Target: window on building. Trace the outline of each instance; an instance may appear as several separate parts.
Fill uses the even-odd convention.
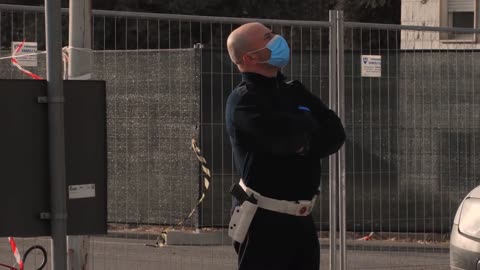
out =
[[[474,28],[474,12],[451,12],[452,16],[451,20],[452,24],[451,25],[452,27],[465,28]]]
[[[476,11],[475,13],[476,7],[475,0],[448,0],[448,6],[447,8],[448,12],[448,26],[452,27],[461,28],[475,28],[476,24]],[[475,35],[471,34],[458,32],[449,34],[449,39],[460,40],[473,40]]]

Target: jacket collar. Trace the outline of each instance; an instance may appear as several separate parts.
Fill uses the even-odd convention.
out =
[[[255,86],[277,88],[279,85],[281,83],[286,79],[284,75],[280,72],[278,72],[276,77],[266,77],[257,73],[247,72],[243,73],[242,74],[242,81],[246,83],[247,84],[251,84]]]

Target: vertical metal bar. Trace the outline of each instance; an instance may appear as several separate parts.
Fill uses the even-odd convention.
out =
[[[67,269],[66,247],[67,220],[66,197],[65,160],[64,114],[64,103],[60,102],[48,103],[49,148],[50,193],[51,195],[51,225],[52,247],[52,261],[54,270],[62,270]],[[45,11],[47,62],[47,91],[49,100],[62,100],[64,96],[63,91],[62,68],[62,57],[61,4],[61,0],[45,0]]]
[[[454,78],[455,82],[455,117],[455,121],[453,125],[453,129],[455,132],[455,140],[456,144],[455,149],[456,149],[455,156],[454,160],[449,160],[456,163],[456,178],[454,178],[456,183],[456,193],[454,193],[458,198],[460,194],[460,182],[461,178],[460,173],[460,164],[461,160],[459,144],[460,142],[460,134],[459,130],[461,125],[459,121],[460,121],[459,114],[460,116],[459,101],[459,83],[458,85],[459,79],[459,63],[458,59],[459,51],[460,50],[458,45],[455,45],[455,74]],[[449,216],[449,221],[453,220],[453,217],[455,209],[451,209]],[[452,198],[452,200],[457,200],[455,199]],[[452,203],[449,204],[452,205]]]
[[[309,88],[312,93],[313,90],[313,80],[314,82],[313,75],[313,46],[312,35],[313,29],[311,26],[309,29],[309,50],[310,50],[309,55],[309,75],[310,81]],[[321,54],[321,51],[320,52]]]
[[[171,24],[172,24],[171,20],[168,20],[168,58],[167,56],[168,62],[168,101],[169,105],[168,125],[169,123],[168,132],[168,138],[170,139],[173,137],[172,132],[173,124],[172,126],[173,114],[173,109],[172,104],[173,106],[172,91],[172,47]],[[172,179],[170,176],[167,181],[169,182],[169,190],[170,194],[173,194]],[[176,214],[172,211],[169,216],[170,216],[169,222],[173,222]],[[169,153],[173,153],[172,143],[168,143],[168,149]],[[175,202],[169,202],[169,209],[173,209],[174,205],[172,204]],[[171,171],[168,172],[171,173]]]
[[[360,144],[361,146],[359,150],[361,154],[360,168],[361,182],[361,194],[365,194],[365,173],[364,171],[365,167],[365,163],[364,153],[363,149],[365,148],[365,128],[364,117],[365,119],[364,106],[365,101],[364,92],[364,77],[360,75],[360,122],[359,120],[360,126]],[[361,200],[361,225],[362,227],[361,232],[364,233],[365,231],[366,212],[365,209],[365,199],[362,195]],[[363,53],[363,29],[359,28],[360,36],[360,55],[364,54]]]
[[[397,135],[396,138],[396,151],[400,154],[400,141],[401,135],[399,131],[400,130],[399,125],[400,127],[401,115],[401,110],[400,105],[401,107],[400,96],[401,95],[400,74],[401,70],[399,50],[399,45],[398,37],[403,35],[400,29],[395,35],[395,50],[396,84],[396,105],[395,103],[396,109],[396,124],[393,128]],[[396,189],[397,189],[396,195],[397,207],[397,239],[400,235],[400,181],[397,179],[400,179],[400,173],[401,161],[399,156],[397,153],[396,161],[396,165],[398,169],[396,173],[397,183]]]
[[[451,69],[447,68],[447,94],[448,92],[447,101],[447,119],[448,126],[447,130],[448,138],[448,145],[447,143],[448,151],[448,163],[447,167],[448,169],[447,186],[446,184],[448,194],[446,198],[448,205],[448,220],[451,220],[451,213],[452,211],[450,195],[451,193],[451,189],[450,191],[452,181],[451,164],[451,160],[452,156],[451,151],[451,127],[452,121],[450,97],[451,90],[450,85],[450,70]],[[450,47],[446,52],[447,63],[450,63],[450,56],[449,52],[451,51]],[[448,44],[448,48],[452,45]]]
[[[373,155],[373,126],[373,96],[372,83],[373,79],[368,77],[369,87],[369,112],[368,116],[369,124],[368,126],[369,130],[369,155],[370,159],[369,162],[370,166],[369,171],[370,184],[369,182],[370,190],[370,206],[369,204],[370,212],[370,232],[374,232],[374,199],[372,195],[374,194],[373,183],[373,162],[374,164]],[[369,42],[369,55],[373,55],[372,48],[372,28],[369,28],[369,36],[368,34]]]
[[[140,206],[140,202],[143,198],[143,196],[139,195],[139,190],[142,184],[142,180],[141,180],[138,168],[140,161],[141,163],[140,148],[140,131],[135,125],[139,122],[144,121],[137,118],[138,108],[139,107],[132,109],[134,121],[132,121],[132,125],[135,129],[134,133],[137,141],[134,165],[135,169],[135,195],[136,213],[135,211],[136,217],[137,227],[139,227],[141,221]],[[136,37],[135,58],[135,64],[134,70],[135,74],[139,74],[140,70],[139,65],[140,64],[139,59],[139,20],[137,17],[135,24]],[[135,96],[139,96],[139,84],[136,78],[133,83],[134,83],[135,92]]]
[[[124,57],[124,67],[123,67],[125,74],[124,73],[125,89],[124,95],[125,99],[125,122],[124,133],[127,138],[129,135],[130,127],[129,125],[131,120],[129,117],[129,104],[130,106],[129,97],[129,85],[128,72],[129,68],[128,53],[128,19],[129,18],[125,17],[125,37],[124,44],[125,48]],[[125,185],[124,192],[125,200],[123,209],[125,210],[124,221],[125,225],[128,225],[129,196],[128,195],[130,191],[130,185],[126,184],[130,182],[130,163],[129,159],[130,153],[130,149],[129,144],[127,139],[125,139],[125,153],[124,157],[125,165]],[[128,248],[125,244],[124,249],[124,256],[128,258]],[[125,238],[127,237],[125,234]]]
[[[225,111],[224,104],[224,60],[223,55],[224,57],[223,36],[223,24],[220,24],[220,49],[221,69],[220,73],[221,79],[220,77],[221,85],[221,96],[220,103],[221,111],[223,112]],[[224,188],[225,173],[224,171],[225,166],[224,161],[225,160],[224,153],[224,132],[225,122],[224,115],[225,114],[221,113],[221,122],[222,126],[221,131],[221,169],[222,167],[221,176],[222,190],[226,190]],[[222,203],[221,224],[223,225],[225,209],[225,204],[224,193],[223,191],[221,197]],[[222,243],[223,241],[223,233],[222,235]]]
[[[468,156],[470,153],[468,146],[469,136],[467,128],[467,125],[470,119],[470,117],[468,113],[468,106],[463,106],[463,107],[465,114],[464,113],[465,120],[463,124],[464,147],[463,152],[465,153],[464,156],[465,169],[464,182],[464,189],[463,189],[461,194],[458,194],[461,196],[464,192],[468,192],[468,183],[470,178],[469,171],[469,167]],[[463,71],[464,79],[463,77],[464,89],[464,93],[463,91],[464,97],[464,102],[468,103],[467,99],[468,101],[467,93],[469,89],[465,87],[467,83],[467,76],[466,78],[467,73],[466,71],[467,55],[466,48],[464,48],[463,51]]]
[[[200,136],[200,143],[199,141],[201,148],[204,144],[204,140],[202,135],[203,133],[204,125],[204,119],[203,108],[204,104],[203,99],[203,90],[204,92],[203,81],[204,74],[203,65],[203,50],[200,50],[200,64],[199,62],[200,70],[200,103],[199,110],[200,118],[199,116],[200,122],[199,120],[200,124],[199,123],[200,128],[199,132]],[[204,209],[202,204],[198,210],[198,216],[199,214],[198,223],[198,227],[202,226],[204,224],[203,213]],[[204,47],[203,46],[203,38],[202,23],[199,23],[199,38],[200,48]],[[201,196],[202,192],[202,186],[203,186],[199,180],[199,196]],[[201,179],[201,175],[199,175],[200,177]]]
[[[215,158],[214,151],[214,146],[213,142],[215,142],[214,133],[215,133],[214,128],[213,121],[214,114],[214,100],[213,96],[214,90],[214,49],[215,43],[214,45],[213,28],[213,23],[210,23],[210,40],[209,38],[210,44],[210,71],[209,69],[210,75],[210,115],[208,124],[211,132],[210,137],[212,143],[210,148],[211,154],[211,163],[213,166],[214,156]],[[211,196],[212,209],[211,210],[211,227],[213,227],[214,221],[215,211],[215,207],[214,196]],[[215,168],[211,165],[211,171],[212,177],[216,173]],[[211,194],[215,194],[215,189],[213,185],[209,188],[211,189]],[[212,258],[214,258],[214,253],[212,249]]]
[[[92,49],[92,12],[91,1],[85,0],[70,0],[69,33],[70,31],[69,40],[69,45],[70,63],[68,66],[68,79],[90,79],[92,71],[93,55],[89,50]]]
[[[92,28],[93,26],[91,1],[83,0],[70,0],[69,3],[70,8],[69,13],[69,52],[68,79],[77,79],[82,80],[91,78],[93,58],[93,53],[85,51],[92,48]],[[90,238],[87,236],[69,236],[67,240],[68,244],[68,248],[71,252],[68,261],[69,269],[74,270],[86,269],[89,261]]]
[[[112,174],[113,182],[113,186],[114,192],[113,192],[115,200],[114,201],[114,220],[119,221],[118,202],[119,202],[118,197],[118,184],[119,180],[117,174]],[[118,69],[117,60],[117,17],[115,17],[114,20],[114,60],[114,78],[116,78],[118,74],[117,73]],[[114,113],[115,117],[118,117],[118,113],[117,108],[119,98],[117,84],[117,80],[113,80],[113,89],[115,98],[114,107]],[[118,139],[117,126],[117,122],[115,119],[114,124],[114,132],[113,130],[114,138],[113,146],[114,148],[114,154],[117,154],[117,145]],[[114,163],[113,168],[115,171],[118,167],[118,159],[114,159]]]
[[[434,144],[435,146],[434,140],[434,136],[437,130],[434,124],[434,118],[433,111],[435,107],[433,87],[434,77],[434,67],[433,62],[434,64],[433,55],[433,41],[432,36],[435,33],[429,33],[430,41],[430,51],[429,49],[430,61],[429,65],[430,67],[430,84],[429,91],[430,101],[429,122],[430,132],[429,130],[430,150],[429,148],[430,153],[430,157],[432,161],[434,161],[433,156],[434,158],[434,149],[435,151]],[[431,221],[431,229],[434,233],[436,231],[435,226],[436,225],[435,218],[435,195],[431,191],[431,206],[430,208],[432,216],[430,217]],[[438,182],[432,180],[430,189],[434,190],[437,188]],[[434,164],[430,164],[430,175],[435,175],[434,169]],[[440,192],[441,188],[438,189]]]
[[[192,23],[193,22],[189,21],[189,40],[187,48],[193,48],[192,39]],[[194,189],[196,185],[192,184],[190,187],[190,195],[189,193],[190,201],[190,205],[194,205]],[[190,221],[190,226],[197,229],[198,228],[195,223],[195,215]],[[194,176],[194,170],[195,166],[192,165],[191,169],[190,170],[190,179],[196,179]],[[194,56],[189,58],[190,69],[191,68],[192,68],[193,63],[192,58],[196,57],[196,52],[194,52]],[[190,116],[192,120],[192,125],[196,125],[198,124],[193,121],[194,117],[194,112],[192,109],[192,114],[191,112]],[[190,94],[192,94],[193,95],[195,87],[192,83],[190,86]],[[190,257],[190,264],[193,265],[193,259],[194,258]],[[193,71],[195,74],[196,70],[195,67],[194,67]],[[197,207],[197,211],[198,209],[200,207]]]
[[[34,26],[34,41],[37,42],[38,42],[37,29],[37,23],[38,19],[37,14],[39,13],[35,13],[35,16],[34,21],[35,19]],[[0,22],[1,20],[1,14],[0,16]],[[1,22],[0,24],[0,29],[1,27]],[[0,36],[1,38],[1,34],[0,32]],[[0,43],[0,47],[1,49],[1,45]]]
[[[14,42],[15,41],[14,36],[14,12],[12,11],[10,12],[11,30],[11,42]],[[45,15],[46,17],[46,14]],[[46,21],[46,18],[45,19]]]
[[[160,20],[157,19],[157,51],[158,57],[157,55],[156,62],[157,66],[161,66],[161,37],[160,24]],[[158,72],[156,75],[156,93],[158,97],[157,104],[157,109],[156,107],[157,112],[160,112],[161,108],[160,104],[161,100],[160,83],[160,75]],[[156,170],[157,186],[158,188],[162,185],[161,168],[157,161],[156,166]],[[162,139],[161,134],[161,126],[157,124],[158,142],[158,148],[160,152]],[[162,215],[161,211],[161,207],[158,207],[158,224],[161,224],[162,220],[161,219]],[[158,205],[161,205],[162,201],[161,196],[158,196]]]
[[[425,74],[424,78],[421,82],[421,96],[420,94],[421,102],[421,114],[420,141],[420,151],[419,155],[421,160],[418,172],[420,175],[424,175],[425,169],[425,158],[424,157],[426,153],[425,140],[424,138],[426,133],[425,112],[425,98],[426,88],[425,84],[427,76],[426,77],[425,62],[425,51],[424,47],[425,35],[425,31],[422,31],[421,39],[422,41],[422,45],[420,53],[421,61],[420,66],[420,70],[421,74]],[[426,218],[426,185],[423,185],[423,192],[419,195],[420,201],[424,200],[423,201],[422,207],[420,212],[423,212],[423,216],[420,217],[424,223],[418,225],[423,227],[423,241],[426,242],[426,226],[425,222]],[[418,232],[421,230],[417,227],[416,230]],[[427,248],[424,246],[424,250]]]
[[[403,96],[403,102],[402,106],[403,106],[404,117],[402,120],[402,128],[405,127],[405,138],[404,142],[405,148],[404,152],[405,152],[404,164],[405,172],[407,172],[409,168],[408,169],[409,161],[409,153],[410,147],[408,139],[409,139],[409,129],[412,125],[407,122],[409,115],[409,105],[408,107],[409,102],[408,97],[409,99],[408,91],[410,90],[408,87],[408,83],[404,83]],[[409,202],[408,197],[409,189],[408,185],[404,187],[404,200],[405,198],[404,205],[406,206],[403,221],[404,219],[404,225],[406,229],[405,237],[409,238],[409,231],[408,226],[409,226],[408,222],[409,212]],[[410,82],[410,76],[408,72],[408,65],[406,62],[406,58],[408,61],[412,61],[413,57],[409,54],[404,54],[405,56],[405,61],[401,61],[404,63],[404,71],[406,82]],[[406,31],[407,39],[410,35],[411,31]]]
[[[2,10],[0,10],[0,51],[2,48],[2,14],[3,14]],[[35,22],[35,27],[36,25],[36,20]]]
[[[303,28],[302,26],[298,27],[300,28],[300,75],[299,73],[300,81],[304,82],[303,81]]]
[[[290,26],[290,49],[291,47],[290,54],[290,72],[289,77],[293,79],[293,61],[294,55],[293,51],[294,51],[293,32],[294,30],[293,26]]]
[[[147,111],[146,113],[147,117],[146,122],[147,120],[146,143],[146,149],[147,159],[152,159],[150,149],[150,125],[151,121],[150,110],[150,100],[153,96],[150,89],[151,85],[150,84],[151,80],[146,80],[147,88],[147,96],[149,97],[147,100]],[[149,177],[153,176],[152,169],[150,164],[147,160],[147,173],[146,177],[147,187],[147,219],[149,224],[153,220],[150,216],[150,213],[152,213],[151,200],[150,194],[151,190],[150,184],[151,178]],[[150,49],[150,30],[149,28],[150,22],[147,18],[146,23],[146,38],[147,42],[146,46],[147,52],[147,66],[151,66],[152,57]],[[150,236],[149,239],[150,241]]]
[[[15,12],[11,11],[10,15],[11,37],[10,43],[7,42],[7,44],[11,44],[15,41],[14,34],[14,13]],[[14,72],[14,68],[11,67],[10,70],[10,79],[14,79],[13,76]],[[45,20],[46,23],[46,18]],[[48,0],[44,0],[46,1]],[[46,15],[44,16],[46,17]]]
[[[417,95],[420,87],[417,87],[418,82],[417,79],[418,74],[415,72],[413,72],[413,98],[412,102],[410,106],[413,107],[411,120],[412,118],[411,134],[412,132],[411,138],[413,138],[412,150],[411,154],[412,158],[412,170],[409,172],[418,173],[418,167],[417,161],[419,153],[418,154],[417,143],[419,143],[419,139],[417,135],[418,130],[419,120],[417,117],[418,113],[417,106]],[[417,188],[413,188],[413,194],[410,194],[411,197],[413,195],[413,234],[414,240],[416,236],[415,233],[417,229],[417,217],[418,213],[417,208]],[[417,58],[418,50],[421,50],[421,45],[420,48],[415,48],[413,51],[413,62],[412,69],[416,70],[418,61]],[[417,30],[415,32],[416,37],[419,34]],[[415,39],[416,46],[420,44]],[[409,220],[406,222],[411,223],[411,221]],[[406,218],[409,219],[410,217]]]
[[[355,64],[354,66],[355,60],[355,41],[354,36],[355,38],[354,28],[351,28],[351,37],[350,35],[351,41],[351,63],[350,61],[351,69],[350,79],[351,81],[351,91],[350,89],[351,97],[351,141],[353,145],[356,141],[356,108],[357,104],[355,100]],[[357,213],[355,203],[357,199],[357,194],[356,185],[354,184],[351,188],[352,196],[351,200],[354,202],[354,206],[352,207],[353,213],[353,217],[352,221],[354,225],[353,228],[353,234],[356,235],[357,229],[356,223]],[[352,161],[351,170],[351,178],[353,183],[357,182],[356,175],[356,170],[357,168],[355,147],[351,147],[351,163]]]
[[[178,22],[178,49],[182,50],[182,22],[180,19]],[[178,103],[176,104],[178,108],[181,111],[183,111],[182,105],[183,105],[182,101],[183,99],[182,95],[182,91],[179,91]],[[179,207],[184,211],[185,207],[185,199],[182,199]],[[179,89],[183,89],[184,87],[182,84],[182,80],[178,80]],[[183,143],[181,137],[177,137],[178,141],[177,140],[177,144]],[[177,151],[177,156],[180,160],[180,158]],[[184,215],[184,213],[183,213],[180,215]]]
[[[390,138],[391,132],[390,125],[390,93],[391,89],[390,84],[390,46],[389,42],[390,38],[390,30],[386,30],[386,40],[387,72],[387,119],[386,123],[387,127],[387,150],[388,172],[388,199],[389,197],[388,204],[388,234],[389,240],[391,237],[392,228],[391,223],[391,203],[392,199],[391,190],[391,165],[392,161],[391,148],[392,143]]]
[[[473,156],[472,173],[472,178],[475,179],[476,177],[476,135],[477,129],[475,128],[471,131],[472,135],[472,148],[471,152]],[[472,54],[471,61],[472,69],[471,73],[472,85],[471,92],[472,90],[472,105],[476,104],[475,95],[475,71],[474,57],[475,53],[474,46],[472,46],[471,53]],[[471,124],[473,128],[477,124],[473,121],[477,115],[477,111],[471,116],[472,118]],[[473,184],[477,184],[479,182],[477,182]]]
[[[107,69],[107,63],[106,65],[107,60],[106,51],[107,51],[106,44],[107,44],[106,37],[105,29],[107,24],[105,16],[103,16],[103,78],[106,79],[107,77],[106,71]],[[95,241],[92,241],[92,250],[93,255],[92,264],[92,269],[95,269]],[[103,269],[106,269],[107,263],[107,258],[103,258]],[[106,244],[103,247],[103,254],[106,254],[107,248]],[[117,98],[118,97],[114,96],[114,107],[116,107],[116,102]],[[95,32],[95,25],[92,30],[94,30],[91,32]]]
[[[26,18],[25,14],[26,15],[24,11],[22,14],[22,40],[27,40],[26,37],[26,27],[25,29],[26,22]]]
[[[383,179],[382,170],[383,151],[382,142],[383,131],[382,124],[382,85],[381,87],[382,80],[378,78],[378,90],[377,88],[378,96],[378,128],[377,132],[379,140],[378,145],[379,147],[378,152],[380,157],[381,157],[378,163],[378,175],[380,179]],[[383,231],[383,218],[382,214],[383,210],[383,203],[382,198],[384,198],[383,191],[382,181],[379,181],[379,192],[380,196],[379,203],[379,228],[378,230],[382,235]],[[381,41],[381,31],[382,30],[378,29],[378,53],[382,58]],[[382,74],[384,78],[384,76],[386,75]]]
[[[329,223],[330,236],[329,234],[330,248],[329,252],[330,258],[330,270],[336,270],[336,257],[337,240],[336,236],[337,222],[337,210],[336,187],[337,176],[336,172],[337,168],[337,155],[332,155],[329,159],[329,204],[330,208],[329,219]],[[329,63],[330,61],[329,70],[329,104],[332,110],[336,111],[337,97],[336,99],[337,89],[337,82],[336,78],[337,68],[337,59],[336,55],[337,47],[337,11],[329,11],[329,17],[331,25],[329,35]]]
[[[344,270],[346,269],[346,189],[345,146],[343,146],[338,153],[338,183],[339,181],[338,189],[339,199],[338,197],[339,205],[339,233],[340,243],[339,252],[340,258],[339,269]],[[344,69],[344,16],[343,11],[338,11],[337,16],[337,76],[338,100],[337,111],[342,123],[345,123],[345,93],[344,82],[345,78]]]
[[[322,67],[323,59],[322,55],[323,53],[323,49],[322,40],[323,42],[322,35],[322,28],[319,28],[319,62],[318,60],[319,66],[319,90],[318,94],[321,99],[322,97],[322,81],[323,71]],[[320,231],[324,230],[322,222],[323,212],[323,205],[322,200],[320,200],[319,207],[319,219],[321,222]],[[322,165],[326,162],[322,160],[321,162],[320,160],[320,165]],[[321,190],[323,190],[323,186],[321,186]],[[321,179],[319,183],[322,183]],[[319,177],[322,178],[322,175]]]

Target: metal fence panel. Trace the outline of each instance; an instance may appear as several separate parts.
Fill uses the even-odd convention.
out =
[[[225,46],[227,35],[241,23],[254,20],[137,13],[95,11],[93,19],[94,78],[107,80],[109,175],[109,236],[91,238],[91,269],[235,269],[236,259],[227,236],[222,232],[229,219],[231,201],[227,189],[237,179],[223,117],[225,99],[239,81],[239,73],[229,60]],[[448,269],[448,241],[452,220],[459,202],[468,191],[479,184],[477,173],[480,164],[475,150],[479,142],[479,97],[476,93],[479,64],[475,46],[444,43],[438,40],[454,30],[441,28],[346,23],[344,33],[344,55],[345,123],[347,129],[346,160],[346,207],[347,269]],[[315,22],[263,20],[265,24],[286,37],[292,49],[292,62],[283,70],[287,77],[300,80],[313,92],[326,101],[329,97],[329,22]],[[45,47],[43,12],[37,8],[6,8],[0,8],[0,58],[11,55],[11,41],[37,41],[41,52]],[[197,214],[177,231],[186,235],[184,246],[172,245],[158,249],[148,247],[167,226],[174,224],[188,214],[201,192],[199,167],[189,147],[191,137],[197,137],[213,174],[213,180],[205,201],[197,210]],[[322,246],[322,269],[329,266],[327,237],[329,211],[328,162],[323,161],[321,204],[314,213]],[[362,55],[382,55],[382,76],[378,78],[361,77]],[[0,59],[0,78],[27,78],[5,59]],[[45,76],[45,55],[38,55],[38,65],[30,71]],[[20,248],[32,242],[47,243],[45,239],[20,239]],[[1,244],[1,259],[8,260],[9,254]],[[372,233],[372,241],[356,240]],[[64,27],[64,45],[69,38]],[[64,22],[68,18],[64,9]]]
[[[92,40],[94,52],[94,79],[104,79],[107,83],[108,202],[109,236],[90,238],[90,269],[236,269],[236,256],[224,231],[230,215],[231,199],[228,190],[233,182],[238,180],[233,164],[233,159],[224,123],[224,105],[230,91],[239,83],[240,75],[229,59],[225,46],[229,33],[241,23],[254,20],[250,19],[221,18],[94,11]],[[292,21],[264,20],[265,24],[286,37],[292,48],[292,61],[284,71],[289,79],[299,79],[314,93],[328,101],[328,41],[329,23]],[[11,41],[38,41],[39,52],[44,50],[43,12],[36,8],[0,8],[1,58],[11,55]],[[167,239],[184,242],[182,246],[171,245],[158,249],[144,246],[153,243],[164,229],[178,222],[190,212],[201,192],[199,166],[189,145],[192,136],[198,139],[213,175],[212,185],[207,192],[205,202],[197,209],[197,213],[182,226],[176,229],[177,234]],[[314,214],[318,229],[328,230],[328,163],[324,162],[320,205]],[[0,77],[5,78],[28,78],[10,64],[10,59],[1,59],[0,64]],[[39,55],[38,66],[27,69],[41,76],[45,74],[45,56]],[[328,266],[327,241],[322,241],[322,265]],[[20,239],[24,246],[33,241],[49,241],[42,239]],[[64,27],[64,44],[67,45],[68,33]],[[69,20],[64,10],[64,22]]]
[[[471,189],[479,184],[476,168],[479,162],[474,150],[479,138],[477,133],[479,110],[476,93],[478,62],[472,45],[457,46],[453,44],[446,49],[438,50],[440,32],[433,29],[404,30],[400,27],[394,28],[359,25],[350,23],[345,31],[346,48],[345,53],[345,84],[347,141],[347,231],[352,232],[348,244],[348,269],[449,269],[449,235],[455,213],[460,202]],[[382,78],[369,78],[361,76],[362,55],[380,55],[382,59]],[[373,241],[368,242],[355,240],[370,234],[373,231]],[[375,259],[379,251],[388,256]]]

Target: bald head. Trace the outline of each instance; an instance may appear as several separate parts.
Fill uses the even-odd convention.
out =
[[[241,26],[232,32],[229,36],[227,42],[227,46],[230,57],[233,63],[238,65],[243,63],[243,56],[247,53],[264,47],[266,43],[271,37],[271,30],[262,24],[258,23],[248,23]]]

